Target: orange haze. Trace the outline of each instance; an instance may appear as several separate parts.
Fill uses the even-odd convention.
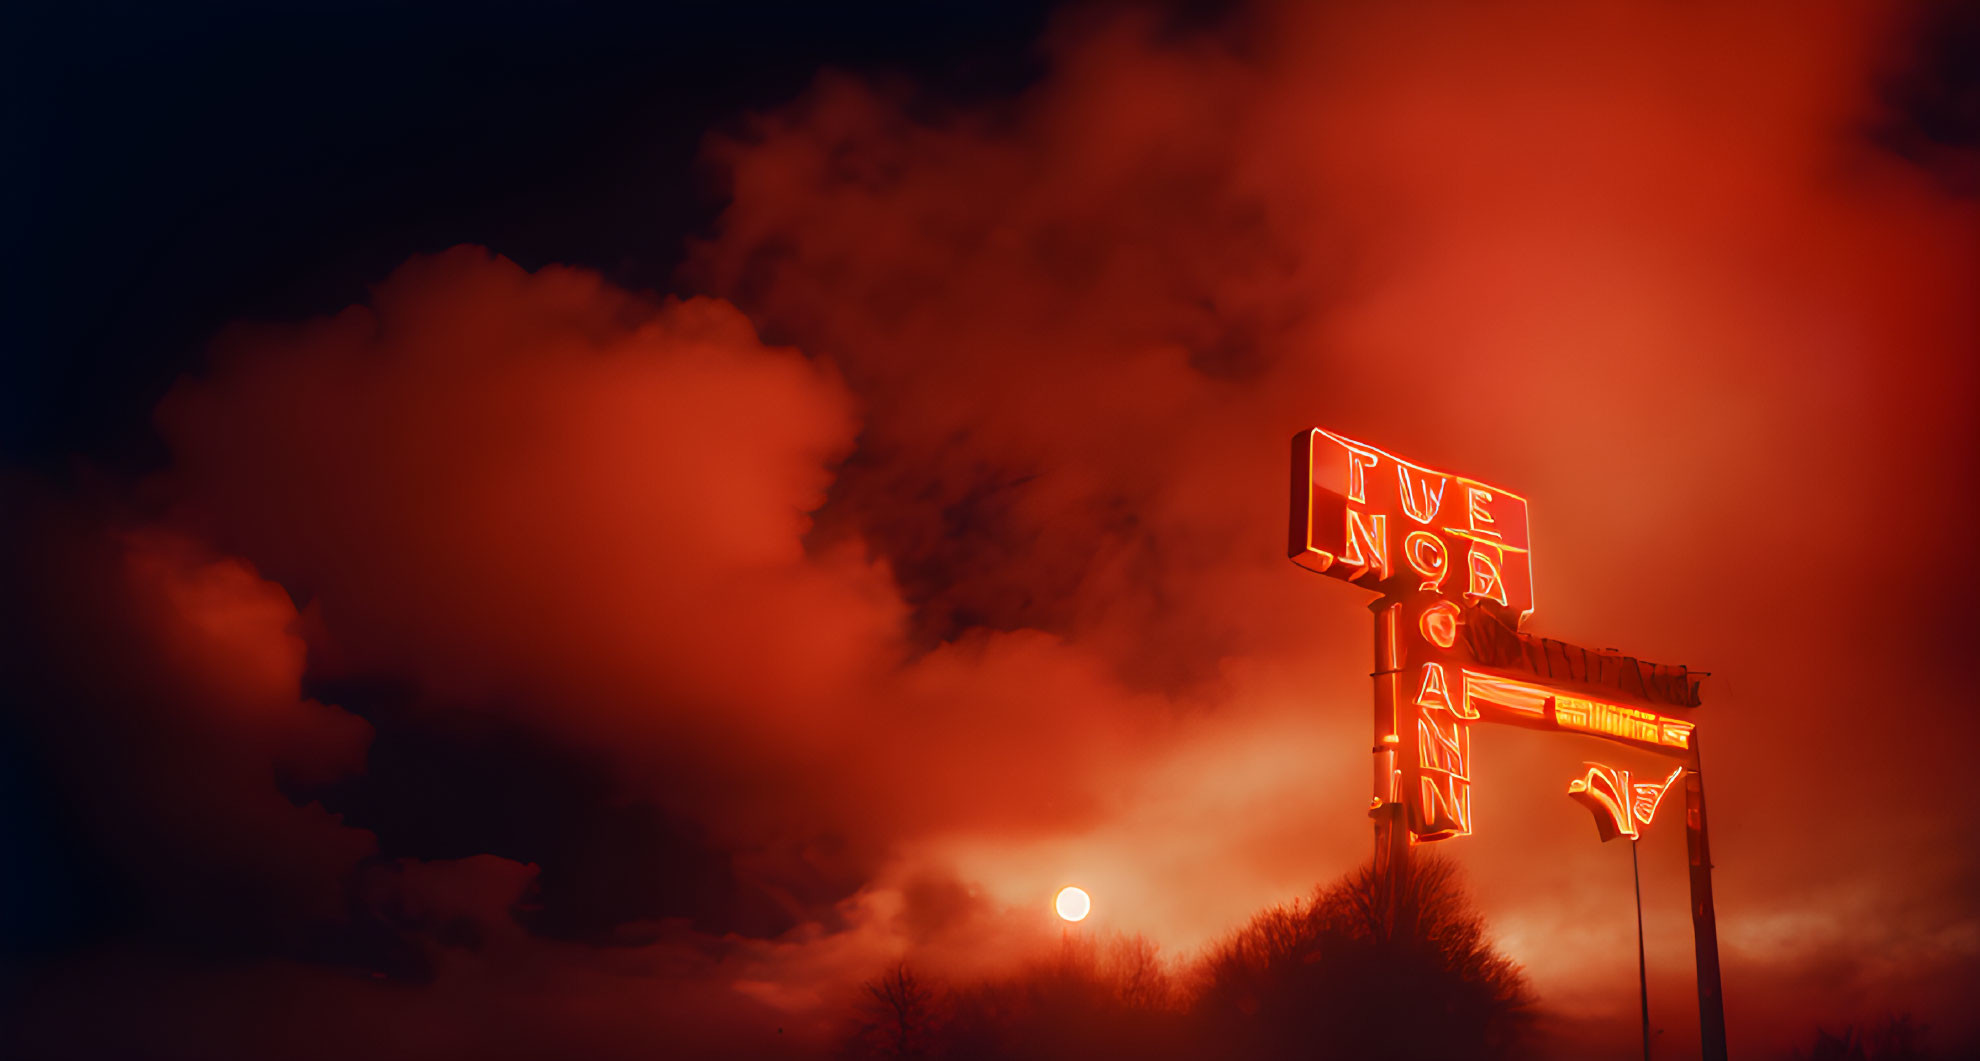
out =
[[[427,932],[435,978],[412,997],[284,965],[318,1000],[290,1019],[354,1048],[372,1040],[325,1015],[348,1003],[450,1050],[700,1022],[707,1043],[829,1041],[846,988],[901,955],[953,976],[997,971],[1058,937],[1052,895],[1077,881],[1095,902],[1080,931],[1139,932],[1180,955],[1364,858],[1369,626],[1360,591],[1301,572],[1283,558],[1286,439],[1319,424],[1531,498],[1537,633],[1711,671],[1699,722],[1710,779],[1729,1022],[1744,1053],[1802,1040],[1815,1024],[1910,1010],[1951,1041],[1973,1029],[1960,1000],[1980,974],[1968,652],[1980,275],[1980,207],[1870,135],[1887,116],[1875,90],[1905,23],[1868,6],[1569,4],[1279,5],[1184,30],[1134,12],[1066,16],[1045,43],[1050,73],[1012,101],[931,112],[909,87],[825,75],[799,99],[707,144],[733,200],[682,272],[685,300],[622,291],[581,268],[526,270],[476,247],[411,260],[334,318],[234,328],[156,410],[173,465],[144,492],[168,514],[128,533],[76,528],[54,570],[97,572],[46,637],[90,676],[94,615],[117,611],[119,677],[96,696],[131,733],[172,733],[190,752],[147,766],[183,806],[98,809],[106,829],[211,846],[213,861],[264,861],[271,918],[307,919],[350,886],[425,926],[466,919],[492,941],[472,955]],[[512,923],[535,869],[503,858],[380,861],[372,834],[282,798],[269,777],[362,775],[366,722],[302,695],[302,676],[407,682],[428,725],[467,732],[498,720],[595,757],[616,794],[696,825],[749,897],[728,933],[646,924],[615,949],[537,938]],[[1603,1044],[1635,1041],[1628,860],[1563,793],[1585,759],[1654,766],[1579,738],[1477,730],[1474,837],[1442,845],[1466,866],[1492,928],[1561,1021],[1625,1021]],[[1668,811],[1643,841],[1653,1007],[1666,1044],[1696,1040],[1680,829]],[[152,1019],[169,1030],[233,973],[180,982]],[[468,1001],[479,993],[533,1000],[487,1026]],[[87,975],[145,981],[135,958]]]

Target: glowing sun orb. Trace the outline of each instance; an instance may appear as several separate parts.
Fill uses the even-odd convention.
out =
[[[1068,886],[1058,892],[1055,899],[1055,908],[1059,917],[1068,922],[1077,922],[1088,916],[1091,908],[1091,899],[1085,891],[1075,886]]]

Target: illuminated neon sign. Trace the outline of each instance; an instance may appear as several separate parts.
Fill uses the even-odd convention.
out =
[[[1300,567],[1378,591],[1377,778],[1371,805],[1402,804],[1413,842],[1435,841],[1472,833],[1470,722],[1483,720],[1586,734],[1676,756],[1689,751],[1693,722],[1629,702],[1618,687],[1591,688],[1582,676],[1509,673],[1507,666],[1487,664],[1466,632],[1467,623],[1493,625],[1485,634],[1515,637],[1534,610],[1527,500],[1509,489],[1415,463],[1326,430],[1314,429],[1294,437],[1289,555]]]
[[[1599,834],[1604,842],[1623,836],[1635,839],[1640,836],[1641,828],[1650,824],[1664,796],[1684,771],[1681,764],[1659,783],[1632,783],[1629,771],[1590,762],[1584,777],[1569,782],[1568,795],[1589,809],[1594,816]]]
[[[1638,836],[1670,789],[1682,779],[1700,1003],[1701,1044],[1704,1061],[1725,1061],[1727,1050],[1711,887],[1711,865],[1696,725],[1680,712],[1699,706],[1697,678],[1685,668],[1654,665],[1611,651],[1592,651],[1521,632],[1534,610],[1527,500],[1511,490],[1417,464],[1326,430],[1312,429],[1293,436],[1289,557],[1304,568],[1375,591],[1374,745],[1370,815],[1375,823],[1377,865],[1407,865],[1409,845],[1467,835],[1473,831],[1470,724],[1488,721],[1581,734],[1682,760],[1658,783],[1634,782],[1627,771],[1595,764],[1569,785],[1569,794],[1594,812],[1603,839]]]
[[[1410,463],[1380,450],[1316,428],[1295,438],[1291,558],[1312,571],[1379,588],[1403,571],[1420,588],[1476,600],[1491,600],[1517,614],[1522,622],[1533,610],[1526,500],[1506,489]],[[1454,576],[1460,585],[1445,586]]]
[[[1559,727],[1678,749],[1688,749],[1693,724],[1640,709],[1565,696],[1555,696],[1553,700],[1553,715]]]

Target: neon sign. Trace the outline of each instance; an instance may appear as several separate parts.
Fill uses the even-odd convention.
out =
[[[1302,567],[1379,592],[1376,726],[1379,763],[1372,805],[1404,804],[1412,842],[1430,842],[1472,833],[1470,723],[1481,720],[1586,734],[1676,756],[1689,751],[1694,724],[1641,703],[1621,702],[1636,696],[1620,685],[1592,682],[1586,651],[1579,672],[1565,665],[1557,676],[1547,654],[1556,643],[1543,643],[1535,654],[1546,667],[1545,675],[1507,666],[1509,659],[1528,655],[1520,630],[1534,610],[1527,500],[1509,489],[1418,464],[1329,431],[1314,429],[1294,436],[1289,556]],[[1608,657],[1597,653],[1594,670],[1600,672]]]
[[[1706,1061],[1725,1061],[1726,1043],[1696,723],[1663,709],[1685,711],[1699,706],[1697,678],[1685,668],[1649,664],[1613,651],[1592,651],[1521,632],[1534,607],[1527,501],[1507,489],[1417,464],[1326,430],[1312,429],[1293,436],[1288,556],[1301,567],[1375,591],[1373,776],[1369,815],[1375,820],[1377,864],[1406,865],[1410,845],[1469,835],[1473,831],[1471,723],[1496,722],[1585,735],[1682,760],[1660,783],[1634,782],[1628,772],[1595,763],[1569,786],[1569,795],[1593,811],[1603,839],[1638,836],[1670,789],[1683,778],[1703,1053]]]
[[[1569,782],[1568,795],[1589,809],[1594,816],[1600,837],[1605,842],[1621,836],[1638,839],[1642,827],[1649,825],[1664,796],[1683,772],[1684,766],[1678,766],[1660,783],[1632,783],[1629,771],[1590,762],[1584,777]]]
[[[1640,709],[1557,695],[1553,700],[1554,717],[1559,727],[1678,749],[1688,748],[1693,724]]]
[[[1308,569],[1352,582],[1381,587],[1397,570],[1390,558],[1400,556],[1421,589],[1437,590],[1452,574],[1460,574],[1465,598],[1492,600],[1518,614],[1521,622],[1534,611],[1525,499],[1505,489],[1417,465],[1325,430],[1315,429],[1295,437],[1291,558]]]

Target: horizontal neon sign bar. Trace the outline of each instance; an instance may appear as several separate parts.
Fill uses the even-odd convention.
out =
[[[1532,723],[1550,723],[1556,728],[1687,751],[1694,724],[1642,709],[1567,695],[1537,685],[1465,669],[1463,673],[1463,716],[1476,718],[1477,704],[1484,704]]]

